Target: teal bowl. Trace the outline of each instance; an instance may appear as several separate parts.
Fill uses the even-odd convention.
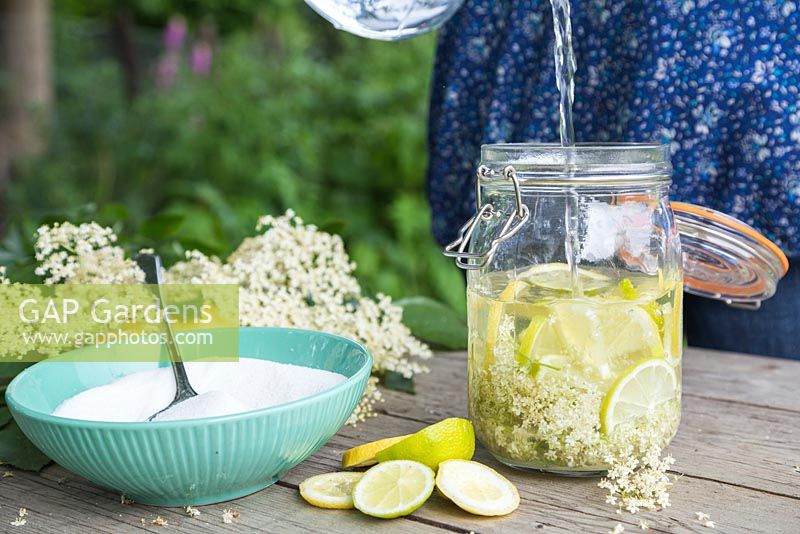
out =
[[[370,375],[372,358],[366,349],[354,341],[321,332],[275,328],[241,328],[240,333],[240,356],[323,369],[343,374],[348,379],[330,389],[306,398],[269,408],[232,415],[180,421],[122,423],[85,421],[52,416],[52,411],[64,400],[84,390],[108,383],[124,375],[157,367],[167,363],[110,363],[45,361],[29,367],[12,381],[6,392],[7,403],[21,430],[43,452],[62,466],[92,481],[144,504],[167,506],[200,505],[226,501],[256,492],[274,483],[290,469],[314,453],[340,429],[358,404]]]

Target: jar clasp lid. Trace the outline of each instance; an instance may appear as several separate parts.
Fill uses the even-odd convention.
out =
[[[489,178],[495,175],[495,171],[485,166],[479,166],[476,183],[476,192],[477,212],[460,228],[458,238],[446,246],[443,255],[454,258],[457,266],[466,270],[475,270],[483,268],[490,263],[500,244],[515,235],[524,225],[528,221],[530,214],[529,208],[522,203],[520,188],[515,169],[511,166],[507,166],[503,171],[504,178],[511,181],[514,189],[516,206],[514,212],[508,216],[497,236],[491,241],[487,250],[480,252],[466,252],[466,249],[473,234],[481,221],[487,221],[494,217],[497,213],[491,203],[482,204],[480,189],[480,181],[484,178]]]

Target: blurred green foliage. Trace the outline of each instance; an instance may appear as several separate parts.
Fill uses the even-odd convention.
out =
[[[424,193],[426,112],[434,42],[432,35],[395,44],[368,41],[337,31],[298,0],[221,0],[191,1],[137,0],[126,4],[136,22],[137,53],[143,57],[143,91],[131,102],[124,97],[122,68],[111,52],[109,25],[115,2],[65,0],[55,3],[54,36],[57,105],[51,129],[49,153],[20,167],[9,189],[9,229],[0,252],[0,262],[9,265],[12,279],[33,279],[30,256],[32,234],[39,223],[57,220],[93,220],[113,226],[130,248],[153,247],[170,262],[180,258],[188,247],[224,257],[246,236],[252,234],[259,215],[293,209],[307,221],[343,236],[352,258],[358,263],[357,275],[368,293],[383,292],[398,298],[415,295],[431,296],[464,315],[464,278],[440,252],[431,237],[429,213]],[[155,87],[156,65],[162,55],[160,30],[174,12],[185,14],[191,27],[176,81],[168,88]],[[189,49],[197,26],[212,21],[218,28],[211,76],[194,75],[188,67]]]

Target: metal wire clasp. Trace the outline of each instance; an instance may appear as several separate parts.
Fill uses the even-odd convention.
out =
[[[474,270],[483,268],[490,263],[500,244],[516,234],[528,220],[530,216],[529,208],[522,203],[520,188],[515,169],[511,166],[505,167],[502,173],[504,178],[510,180],[513,185],[516,203],[514,212],[510,214],[502,226],[500,231],[490,244],[487,250],[479,252],[469,252],[465,251],[474,232],[481,221],[487,221],[494,217],[497,213],[491,203],[482,204],[480,188],[481,179],[489,178],[495,175],[495,171],[483,165],[478,168],[476,184],[476,196],[477,212],[459,229],[459,237],[444,248],[444,255],[455,258],[456,266],[466,270]]]

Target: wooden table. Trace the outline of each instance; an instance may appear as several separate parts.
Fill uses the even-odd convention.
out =
[[[416,396],[387,392],[378,417],[357,426],[343,428],[323,449],[288,473],[283,480],[268,489],[230,503],[200,507],[201,515],[189,518],[183,510],[121,504],[119,495],[103,489],[54,465],[38,474],[15,471],[13,477],[0,478],[0,529],[16,532],[157,531],[186,532],[259,530],[269,532],[471,532],[607,532],[621,522],[628,532],[639,531],[639,519],[645,519],[654,532],[731,532],[800,533],[800,403],[800,362],[691,349],[685,353],[683,422],[670,450],[676,459],[675,472],[682,475],[671,492],[672,506],[662,511],[619,515],[604,501],[605,491],[597,487],[595,479],[572,479],[518,472],[501,466],[479,447],[475,458],[496,468],[517,484],[523,501],[519,509],[508,517],[493,519],[470,516],[436,494],[411,517],[387,521],[369,518],[356,511],[325,511],[306,505],[298,495],[297,485],[308,476],[338,469],[341,451],[364,442],[412,431],[448,416],[466,416],[466,359],[463,353],[439,353],[430,364],[431,373],[418,379]],[[20,507],[28,508],[27,525],[17,527],[9,526]],[[702,526],[694,512],[706,512],[716,524],[715,530]],[[222,511],[229,507],[241,513],[232,524],[223,524]],[[169,523],[166,527],[150,524],[159,515]]]

